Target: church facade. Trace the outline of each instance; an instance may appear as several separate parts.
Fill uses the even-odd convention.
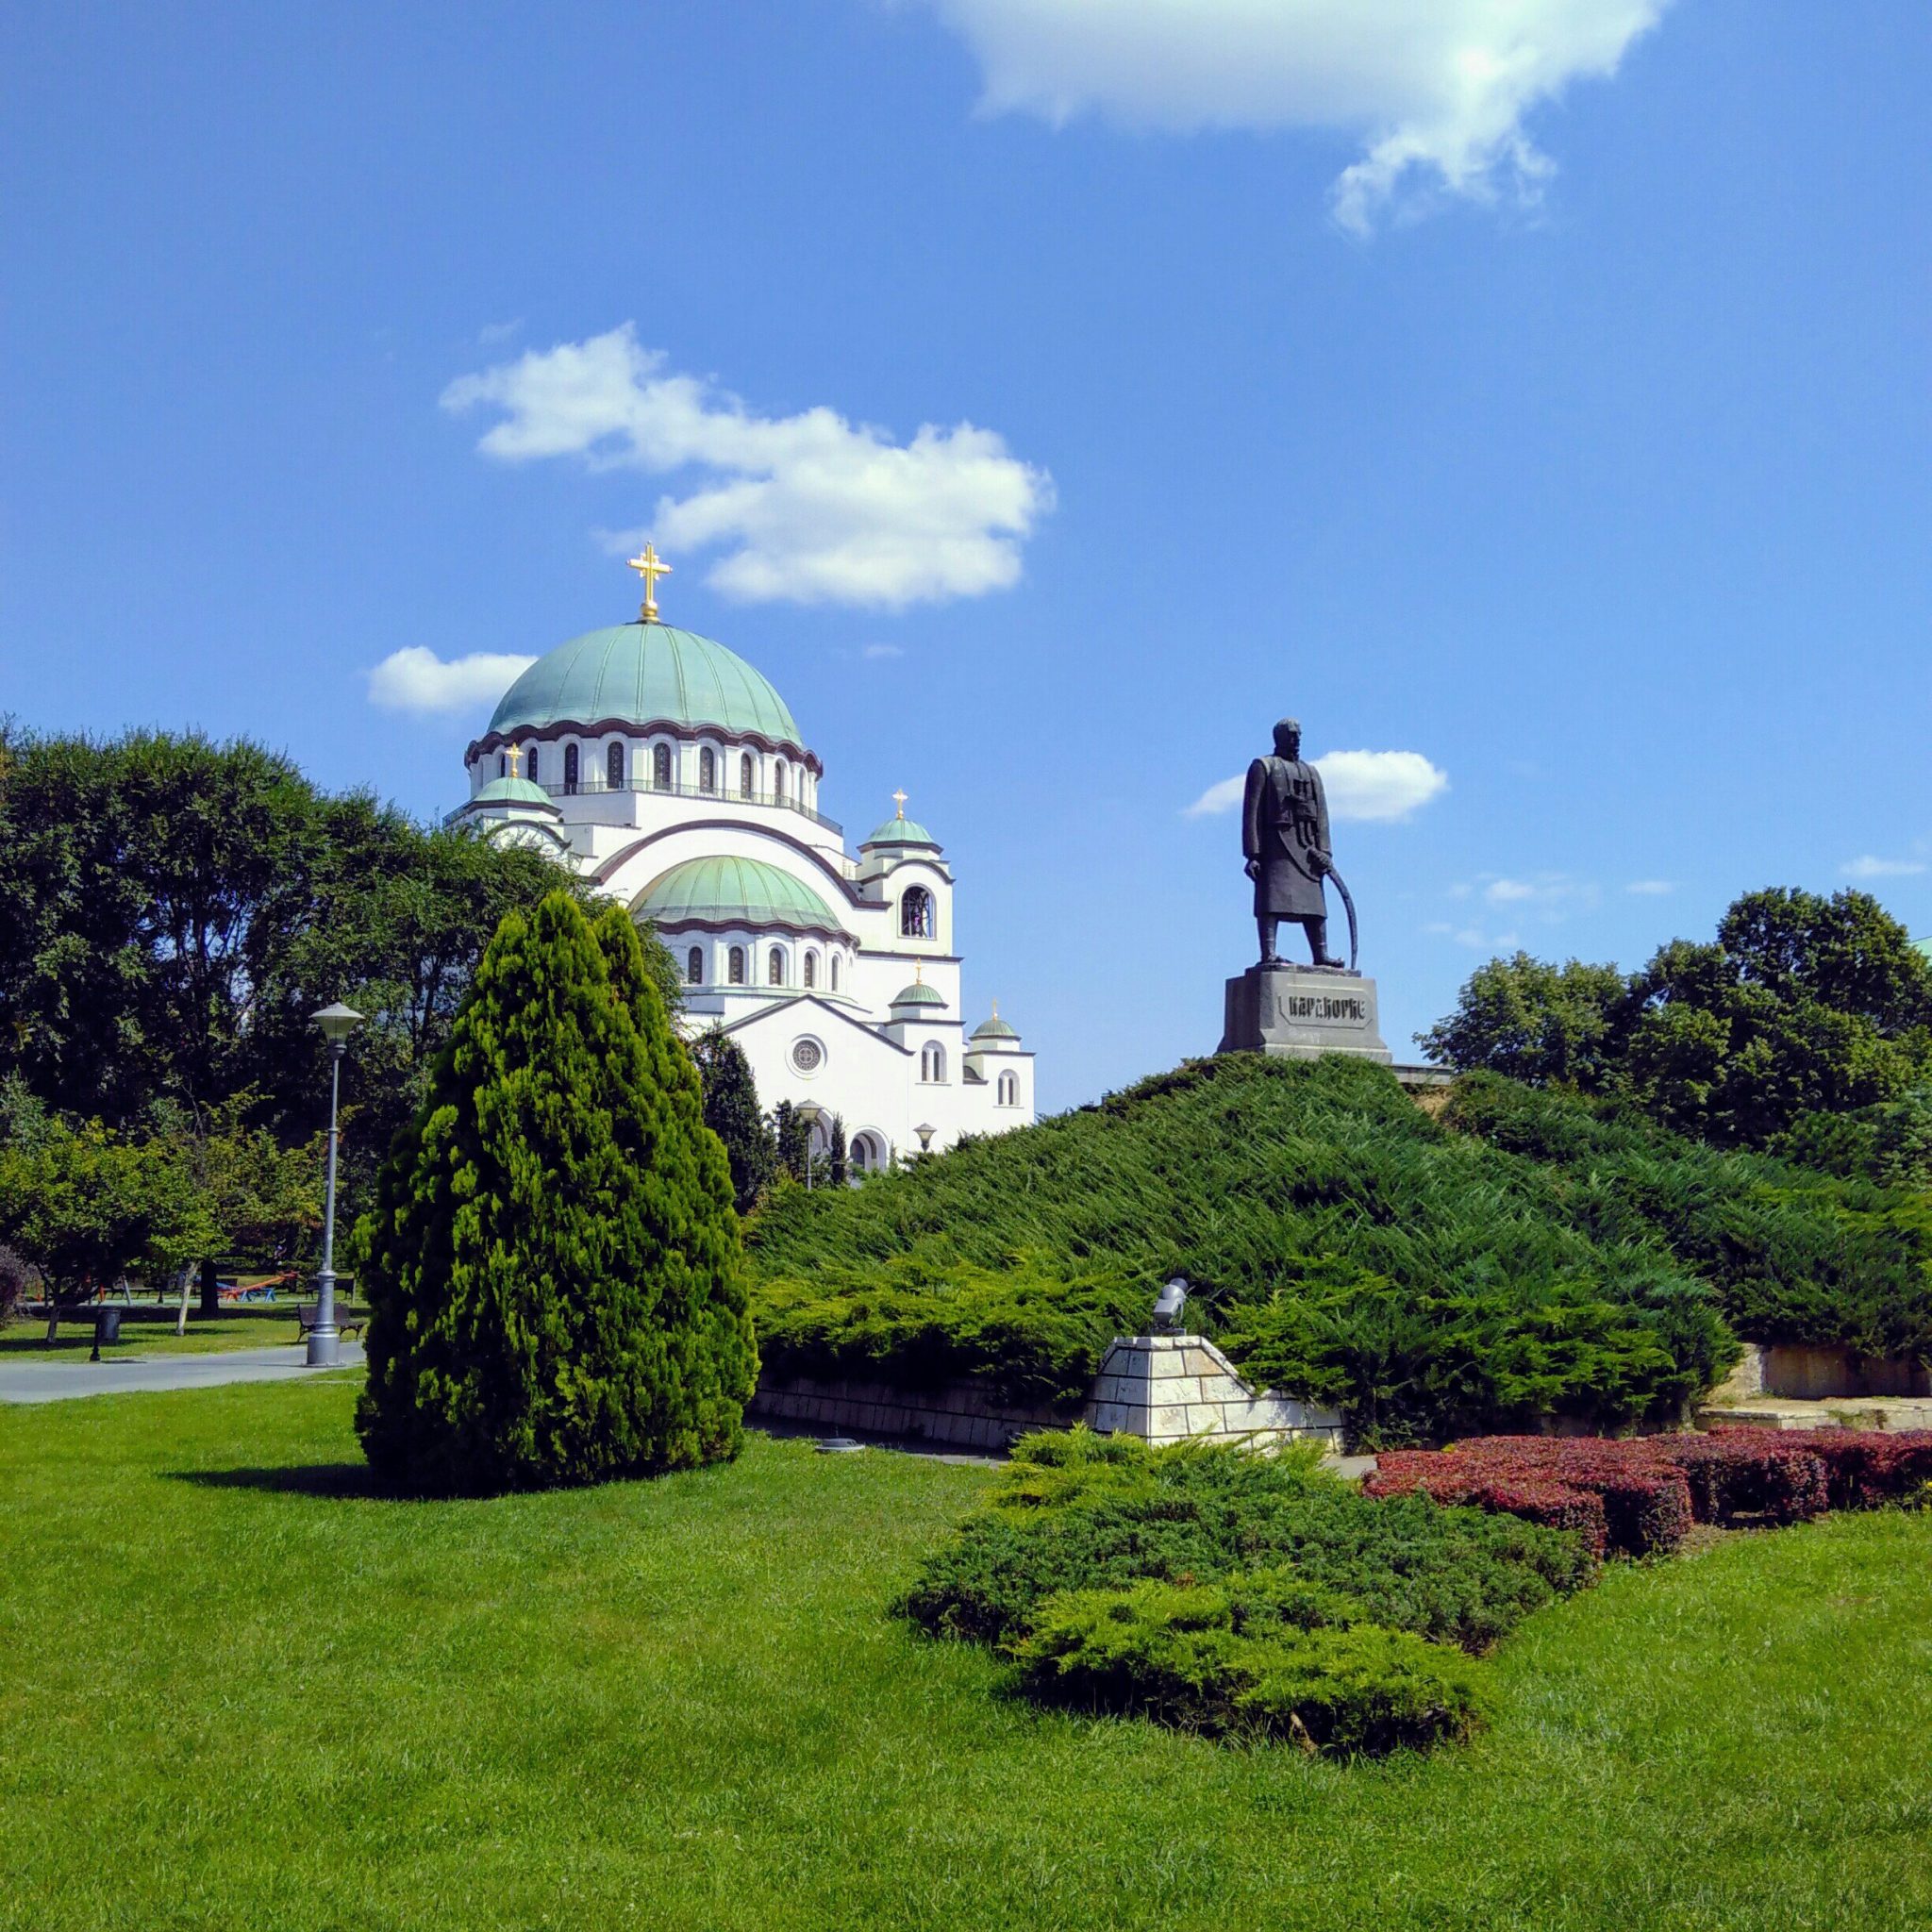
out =
[[[588,632],[557,647],[517,677],[465,756],[470,797],[455,815],[492,837],[538,845],[653,924],[684,977],[686,1034],[721,1027],[745,1050],[765,1109],[786,1099],[806,1110],[822,1151],[835,1116],[843,1121],[852,1167],[860,1172],[1034,1120],[1033,1058],[997,1008],[969,1032],[954,926],[954,876],[939,842],[898,807],[848,854],[841,826],[819,809],[823,769],[784,701],[763,675],[721,643],[658,622],[655,597],[647,592],[641,620]],[[638,564],[650,587],[664,568],[648,549]]]

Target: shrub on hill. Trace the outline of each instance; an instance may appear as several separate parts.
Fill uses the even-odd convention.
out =
[[[1459,1079],[1443,1118],[1493,1149],[1533,1161],[1543,1171],[1554,1209],[1600,1244],[1659,1241],[1677,1262],[1715,1288],[1732,1325],[1749,1339],[1840,1343],[1872,1356],[1932,1356],[1932,1205],[1922,1195],[1852,1176],[1837,1176],[1763,1155],[1724,1151],[1660,1128],[1632,1109],[1529,1088],[1490,1074]]]
[[[577,1482],[691,1465],[735,1453],[756,1373],[726,1156],[703,1122],[696,1073],[672,1030],[629,918],[614,908],[591,926],[570,895],[556,893],[528,919],[511,913],[490,944],[434,1074],[429,1100],[382,1171],[369,1270],[369,1379],[357,1420],[371,1462],[383,1476],[418,1490],[460,1491]]]
[[[1010,1276],[1024,1332],[1049,1312],[1057,1274],[1066,1320],[1079,1325],[1077,1353],[1096,1361],[1113,1333],[1143,1325],[1158,1282],[1178,1273],[1194,1284],[1193,1315],[1224,1336],[1236,1359],[1289,1393],[1341,1403],[1359,1432],[1392,1441],[1466,1431],[1556,1411],[1606,1422],[1670,1410],[1722,1374],[1736,1351],[1711,1293],[1642,1227],[1605,1243],[1571,1223],[1547,1172],[1432,1123],[1384,1070],[1336,1058],[1307,1064],[1234,1055],[1188,1064],[1091,1108],[965,1147],[844,1193],[784,1193],[766,1205],[750,1235],[760,1333],[786,1354],[801,1283],[820,1283],[812,1337],[819,1370],[898,1374],[955,1323],[950,1304],[997,1292],[992,1277]],[[1073,1365],[1064,1330],[1049,1352]]]
[[[1004,1305],[1021,1384],[1073,1391],[1115,1331],[1142,1325],[1159,1281],[1180,1273],[1194,1286],[1190,1311],[1257,1382],[1342,1407],[1357,1439],[1384,1445],[1529,1426],[1552,1414],[1604,1427],[1671,1415],[1736,1360],[1735,1336],[1841,1343],[1873,1355],[1932,1354],[1932,1205],[1918,1196],[1686,1139],[1615,1107],[1479,1074],[1460,1081],[1441,1122],[1424,1115],[1385,1071],[1338,1058],[1305,1064],[1234,1055],[1186,1064],[1091,1108],[966,1146],[848,1191],[784,1192],[766,1205],[750,1235],[758,1321],[774,1354],[802,1372],[912,1377],[998,1373],[978,1309]]]

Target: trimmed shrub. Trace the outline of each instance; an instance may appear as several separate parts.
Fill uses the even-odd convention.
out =
[[[1734,1437],[1719,1434],[1674,1439],[1659,1452],[1687,1476],[1693,1517],[1699,1523],[1728,1524],[1744,1515],[1782,1524],[1814,1518],[1831,1507],[1825,1464],[1807,1445],[1779,1432],[1751,1432]]]
[[[1363,1492],[1381,1500],[1424,1494],[1547,1522],[1551,1510],[1569,1509],[1596,1552],[1634,1557],[1666,1554],[1681,1542],[1692,1521],[1690,1495],[1683,1472],[1657,1458],[1651,1446],[1662,1438],[1627,1441],[1587,1438],[1494,1437],[1473,1439],[1441,1452],[1398,1452],[1383,1456]],[[1596,1532],[1594,1512],[1577,1499],[1594,1497],[1602,1514],[1601,1539]]]
[[[1513,1518],[1439,1507],[1421,1494],[1397,1503],[1374,1503],[1304,1457],[1266,1457],[1231,1446],[1124,1447],[1060,1449],[1066,1438],[1031,1438],[1023,1444],[991,1500],[929,1557],[896,1610],[931,1634],[1003,1645],[1024,1639],[1048,1596],[1082,1589],[1124,1588],[1141,1580],[1212,1582],[1258,1568],[1288,1569],[1300,1584],[1346,1599],[1365,1620],[1480,1652],[1491,1646],[1525,1615],[1587,1582],[1594,1567],[1581,1539]]]
[[[1825,1507],[1834,1509],[1873,1507],[1898,1501],[1918,1484],[1932,1477],[1932,1431],[1886,1432],[1831,1428],[1809,1430],[1798,1436],[1764,1429],[1724,1428],[1708,1438],[1733,1456],[1800,1454],[1816,1459],[1824,1472]]]
[[[1402,1747],[1421,1748],[1467,1734],[1478,1718],[1480,1667],[1451,1647],[1357,1620],[1345,1605],[1290,1577],[1266,1573],[1212,1586],[1145,1581],[1123,1589],[1073,1591],[1044,1603],[1030,1634],[1016,1646],[1023,1687],[1038,1700],[1087,1709],[1134,1712],[1196,1730],[1294,1741],[1340,1755],[1380,1754]]]
[[[671,1028],[629,918],[614,907],[592,926],[562,892],[503,922],[483,958],[416,1122],[400,1135],[380,1179],[369,1266],[368,1381],[356,1419],[371,1464],[387,1479],[422,1491],[471,1491],[571,1483],[687,1466],[735,1454],[756,1372],[727,1160],[702,1120],[697,1075]]]

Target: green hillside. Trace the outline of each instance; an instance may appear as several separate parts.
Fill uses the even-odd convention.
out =
[[[841,1191],[785,1191],[758,1214],[748,1236],[765,1365],[780,1373],[881,1374],[913,1383],[971,1374],[1032,1398],[1078,1396],[1113,1334],[1143,1325],[1159,1281],[1180,1273],[1194,1286],[1193,1316],[1256,1377],[1288,1392],[1341,1404],[1364,1440],[1387,1442],[1511,1426],[1555,1411],[1607,1424],[1670,1410],[1723,1375],[1741,1333],[1853,1340],[1889,1351],[1932,1348],[1924,1218],[1916,1200],[1610,1120],[1591,1104],[1482,1076],[1462,1085],[1444,1122],[1427,1117],[1384,1070],[1336,1058],[1304,1064],[1239,1055],[1186,1063],[1098,1104]]]

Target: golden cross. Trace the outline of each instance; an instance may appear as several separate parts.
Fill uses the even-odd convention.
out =
[[[521,746],[512,742],[508,747],[506,754],[509,768],[509,776],[514,779],[520,776]]]
[[[897,791],[891,795],[897,808],[896,817],[900,820],[905,818],[904,807],[908,795],[902,790]]]
[[[644,582],[644,595],[641,614],[645,624],[658,622],[658,607],[655,595],[656,579],[658,575],[672,574],[673,567],[660,561],[653,544],[647,541],[637,558],[626,560],[627,567],[639,572]]]

